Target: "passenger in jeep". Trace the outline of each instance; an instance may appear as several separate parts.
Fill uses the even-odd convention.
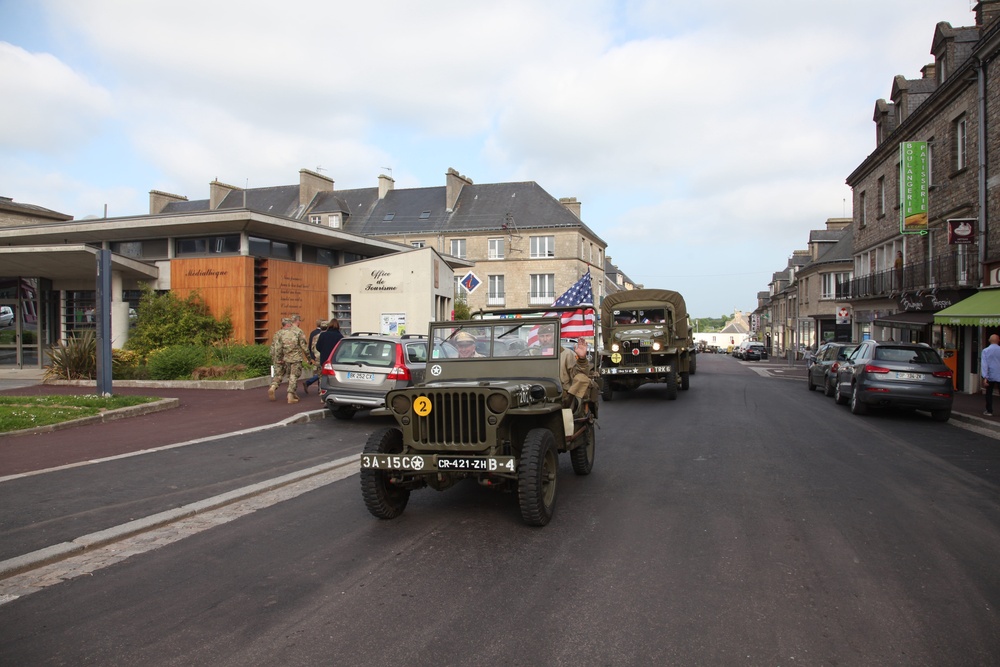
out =
[[[592,366],[587,356],[588,352],[587,344],[584,339],[578,339],[573,350],[563,349],[560,361],[560,380],[563,386],[564,405],[574,403],[579,406],[584,401],[596,401],[598,396],[598,390],[594,375]],[[571,397],[576,397],[579,401],[572,401]]]

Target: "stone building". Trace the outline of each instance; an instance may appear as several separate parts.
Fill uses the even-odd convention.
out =
[[[1000,148],[1000,68],[995,61],[1000,40],[1000,1],[982,0],[976,4],[976,26],[955,28],[945,21],[935,26],[930,51],[935,61],[924,66],[918,79],[894,76],[889,100],[877,100],[874,113],[876,148],[846,179],[853,192],[852,242],[854,263],[850,291],[854,339],[876,338],[925,342],[943,351],[946,359],[955,369],[957,388],[974,388],[982,335],[969,320],[945,325],[948,308],[1000,284],[991,275],[1000,265],[1000,231],[989,224],[997,207],[996,178],[989,167]],[[913,227],[905,214],[905,197],[911,196],[906,142],[926,142],[926,225]],[[989,294],[987,308],[1000,306],[1000,300]]]

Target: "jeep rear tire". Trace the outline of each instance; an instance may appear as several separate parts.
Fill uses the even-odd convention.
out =
[[[529,525],[538,526],[545,526],[552,518],[556,495],[558,464],[558,455],[553,434],[549,429],[536,428],[529,431],[523,442],[518,471],[518,499],[523,520]]]
[[[402,514],[408,502],[410,491],[391,484],[388,472],[363,468],[360,472],[362,494],[366,507],[371,514],[380,519],[393,519]],[[403,449],[402,432],[396,428],[387,427],[372,433],[362,451],[367,454],[386,453],[401,453]]]
[[[580,476],[589,475],[592,470],[594,462],[596,446],[596,431],[594,423],[592,421],[587,424],[585,431],[579,437],[579,442],[577,447],[570,452],[570,456],[573,469],[576,475]]]

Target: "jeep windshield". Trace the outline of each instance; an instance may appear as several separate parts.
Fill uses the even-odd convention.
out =
[[[560,350],[556,340],[557,328],[555,323],[523,323],[474,321],[467,324],[453,324],[449,326],[434,327],[431,332],[432,350],[431,359],[454,359],[458,360],[526,356],[555,357]]]

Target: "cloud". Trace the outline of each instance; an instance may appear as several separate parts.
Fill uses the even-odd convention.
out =
[[[17,46],[0,41],[0,90],[4,91],[5,102],[0,105],[0,149],[30,150],[48,153],[63,153],[90,140],[113,111],[111,95],[108,91],[92,83],[50,54],[33,54]]]

